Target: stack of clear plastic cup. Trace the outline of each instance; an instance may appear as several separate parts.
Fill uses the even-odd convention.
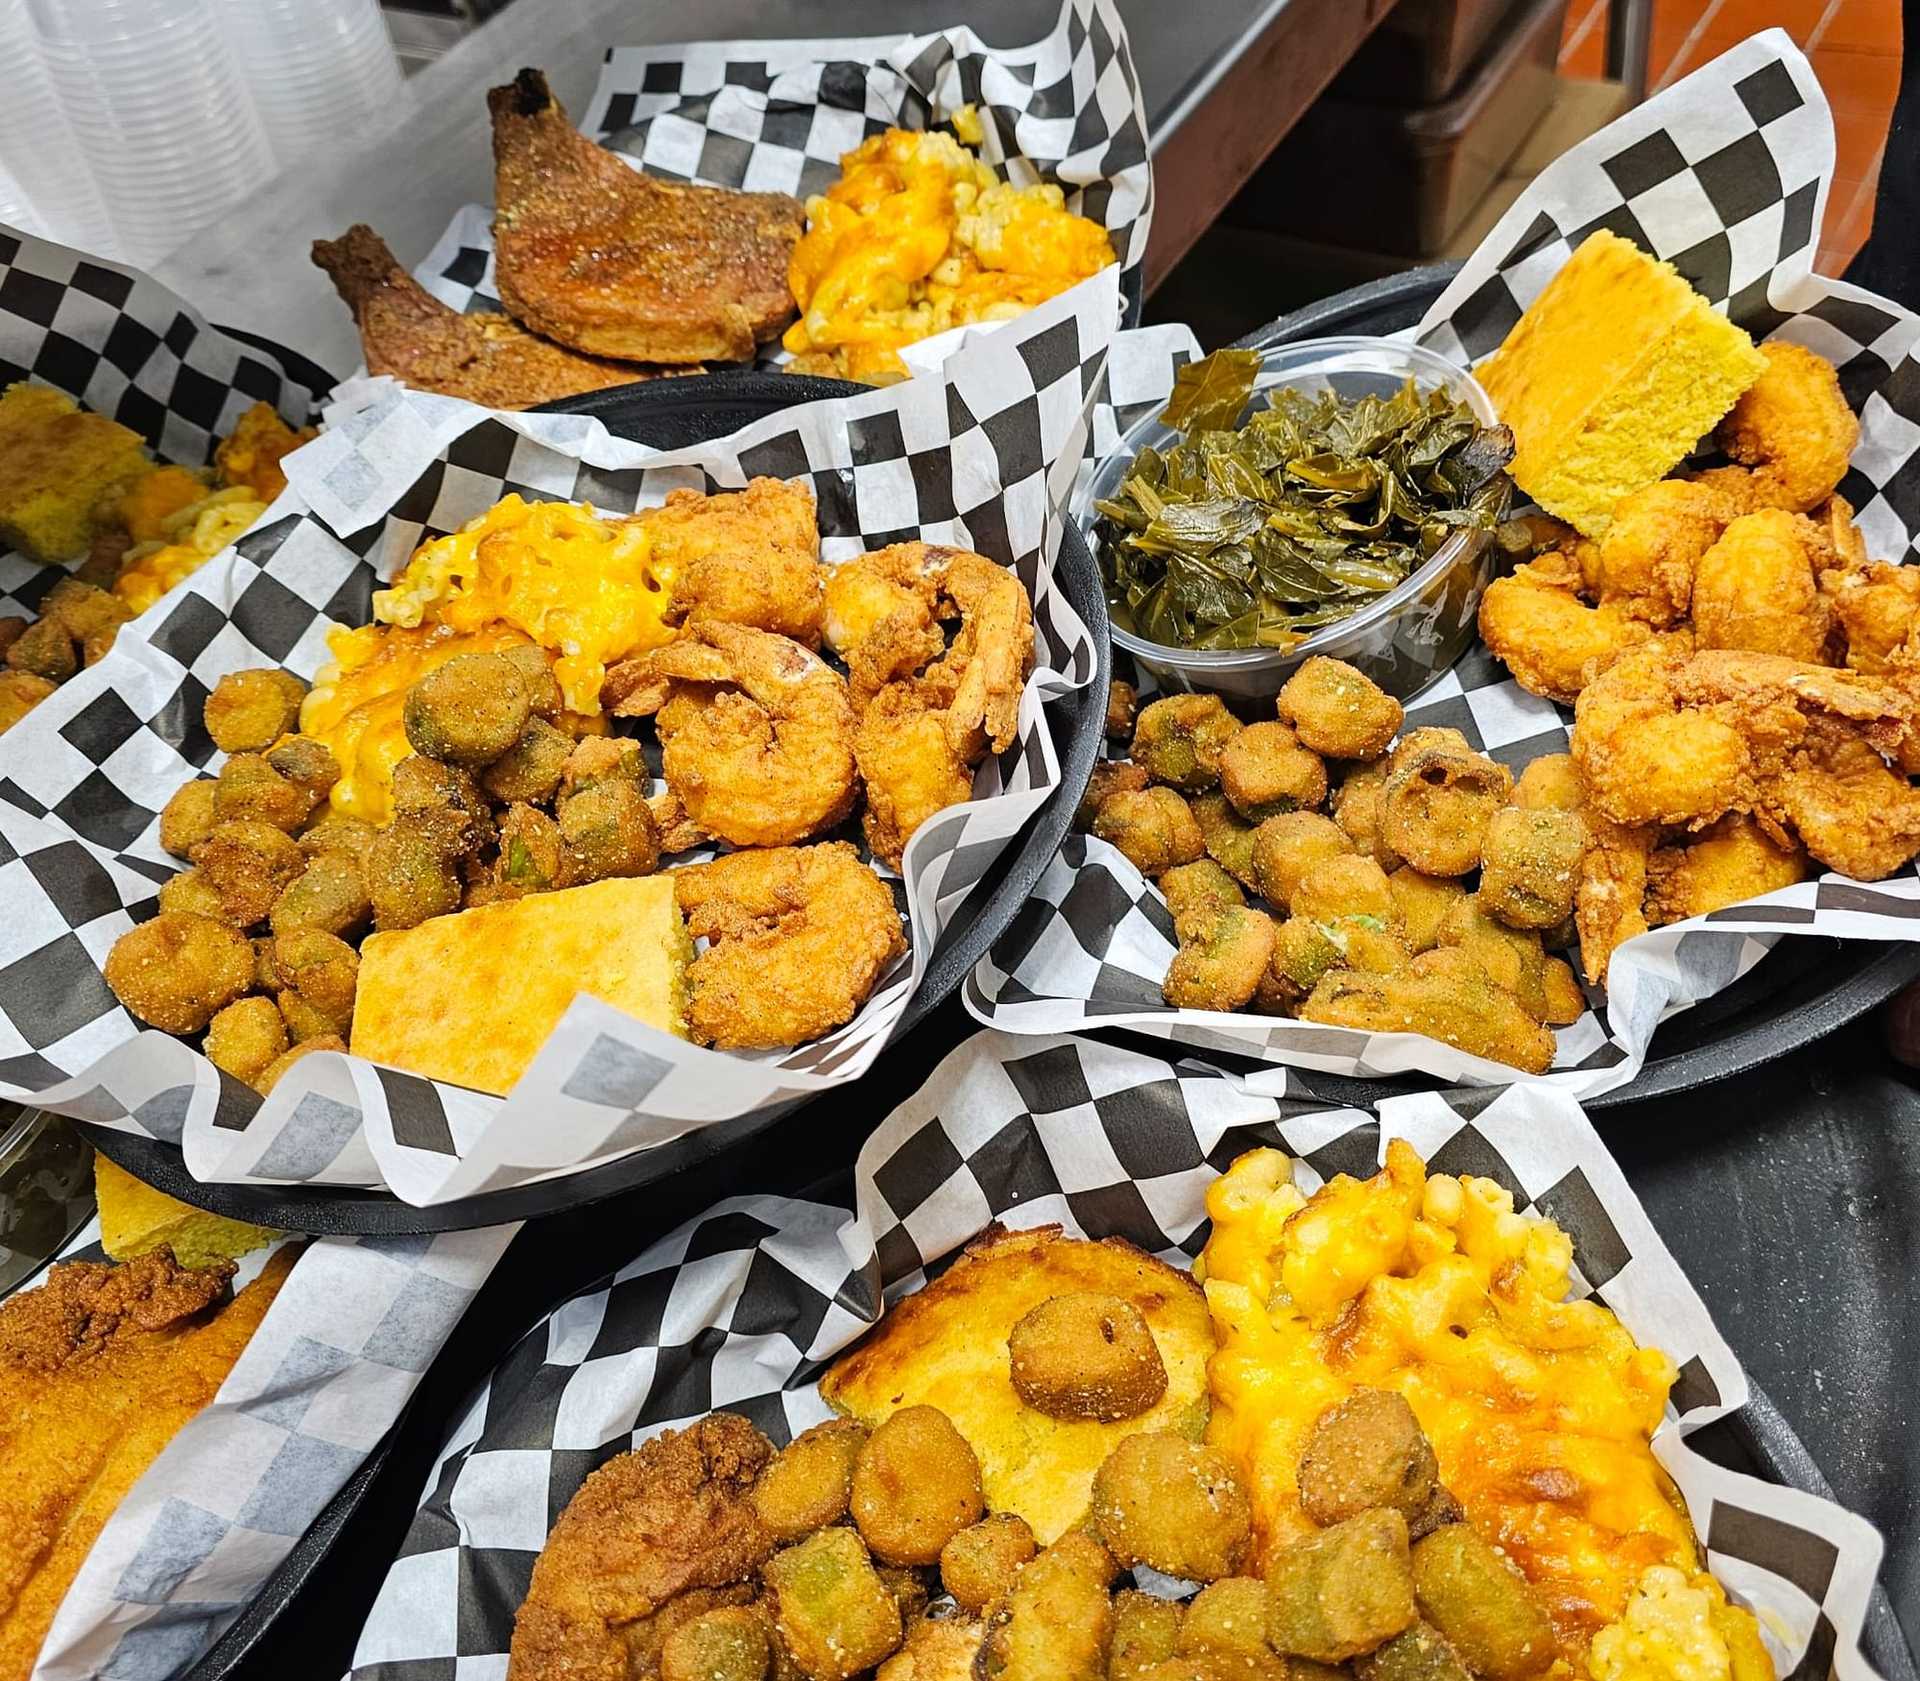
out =
[[[95,254],[114,255],[115,241],[103,204],[85,160],[74,141],[45,68],[25,0],[0,0],[0,63],[6,91],[0,98],[0,220]]]
[[[377,0],[214,0],[214,10],[239,62],[251,96],[283,169],[305,164],[320,150],[360,137],[395,113],[402,77]]]
[[[146,265],[175,249],[273,174],[273,155],[211,0],[28,0],[44,62],[72,133],[90,166],[126,261]]]

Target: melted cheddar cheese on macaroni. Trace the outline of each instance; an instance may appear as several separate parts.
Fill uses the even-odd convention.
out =
[[[1243,1155],[1207,1194],[1212,1233],[1198,1266],[1221,1345],[1209,1369],[1214,1402],[1208,1440],[1238,1462],[1251,1487],[1257,1539],[1263,1550],[1310,1533],[1294,1477],[1309,1430],[1324,1411],[1361,1386],[1398,1390],[1435,1447],[1442,1479],[1476,1528],[1523,1571],[1542,1599],[1572,1673],[1606,1681],[1772,1681],[1774,1672],[1750,1613],[1732,1606],[1708,1573],[1679,1494],[1649,1447],[1677,1372],[1666,1354],[1641,1346],[1600,1301],[1568,1299],[1572,1242],[1550,1219],[1516,1213],[1510,1194],[1491,1180],[1429,1173],[1409,1144],[1392,1141],[1384,1171],[1363,1182],[1341,1174],[1310,1197],[1292,1183],[1290,1159],[1273,1149]]]

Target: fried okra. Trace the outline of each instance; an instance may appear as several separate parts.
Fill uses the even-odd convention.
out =
[[[276,668],[252,668],[222,675],[204,705],[203,720],[209,736],[223,753],[262,753],[295,727],[307,686],[292,673]]]
[[[364,878],[376,930],[407,928],[460,907],[461,883],[447,851],[444,833],[436,829],[431,814],[400,812],[374,839],[365,859]]]
[[[575,743],[571,738],[538,715],[531,718],[514,744],[505,753],[488,765],[479,778],[480,785],[491,798],[503,804],[517,802],[543,804],[554,796]]]
[[[1086,787],[1076,811],[1074,826],[1080,832],[1091,831],[1101,805],[1110,795],[1124,791],[1132,792],[1146,789],[1149,781],[1145,768],[1125,760],[1104,759],[1095,761]]]
[[[526,678],[516,663],[497,653],[462,654],[433,669],[407,690],[402,714],[407,739],[418,755],[471,769],[487,765],[516,744],[531,714],[531,699]]]
[[[765,1681],[772,1659],[771,1632],[761,1611],[747,1606],[725,1606],[704,1612],[674,1627],[666,1636],[659,1651],[659,1681]]]
[[[1209,857],[1167,870],[1157,882],[1174,921],[1176,936],[1181,942],[1204,937],[1222,912],[1245,905],[1242,889],[1227,870]]]
[[[1431,1507],[1438,1482],[1438,1464],[1432,1448],[1405,1398],[1395,1391],[1361,1387],[1319,1417],[1308,1437],[1297,1468],[1302,1511],[1317,1525],[1327,1527],[1379,1506],[1398,1510],[1411,1526]]]
[[[357,986],[359,956],[348,943],[318,928],[302,927],[276,934],[273,947],[275,970],[282,987],[294,994],[329,1024],[328,1030],[344,1035],[351,1023]]]
[[[215,813],[216,782],[203,779],[184,784],[170,796],[160,815],[159,840],[162,848],[174,856],[184,859],[190,857],[193,847],[208,834],[219,820]]]
[[[1175,1656],[1185,1612],[1184,1605],[1130,1588],[1114,1596],[1112,1637],[1109,1656],[1108,1681],[1142,1681],[1159,1665]]]
[[[1417,1614],[1406,1521],[1396,1509],[1378,1508],[1294,1541],[1271,1554],[1265,1576],[1270,1602],[1268,1638],[1275,1650],[1325,1663],[1339,1663],[1372,1650],[1412,1625]]]
[[[1440,928],[1453,907],[1466,896],[1466,889],[1459,880],[1424,875],[1408,865],[1403,865],[1388,874],[1389,887],[1400,915],[1402,934],[1410,951],[1416,954],[1432,949],[1439,943]]]
[[[1496,983],[1471,953],[1455,948],[1440,948],[1415,957],[1405,968],[1386,975],[1340,970],[1326,974],[1299,1010],[1301,1019],[1376,1032],[1419,1032],[1468,1052],[1532,1073],[1544,1072],[1551,1064],[1555,1049],[1554,1037],[1522,1008],[1515,995]]]
[[[1141,1563],[1174,1577],[1205,1583],[1234,1574],[1246,1560],[1251,1546],[1251,1510],[1248,1497],[1230,1464],[1217,1450],[1163,1430],[1124,1437],[1094,1475],[1088,1517],[1092,1529],[1122,1568]]]
[[[329,813],[304,829],[297,838],[300,848],[312,858],[331,853],[342,853],[362,865],[378,831],[373,825],[361,819],[337,813]]]
[[[256,820],[221,821],[192,849],[191,858],[200,875],[219,893],[231,920],[240,928],[266,920],[279,894],[306,869],[307,857],[287,834],[276,826]]]
[[[979,1521],[985,1512],[979,1464],[974,1452],[943,1412],[922,1404],[897,1411],[875,1428],[857,1456],[851,1486],[851,1512],[858,1530],[876,1558],[894,1565],[932,1565],[953,1535]]]
[[[840,1521],[848,1512],[855,1462],[869,1435],[864,1426],[847,1419],[831,1419],[809,1428],[776,1453],[755,1484],[752,1500],[761,1521],[778,1541],[789,1542]]]
[[[1267,972],[1278,932],[1271,918],[1256,908],[1242,906],[1224,910],[1192,938],[1183,938],[1163,982],[1163,997],[1177,1008],[1232,1010],[1245,1006],[1254,996]]]
[[[1476,959],[1493,981],[1513,994],[1526,1013],[1537,1021],[1547,1020],[1545,969],[1547,958],[1540,935],[1537,931],[1512,928],[1488,914],[1483,892],[1467,895],[1449,911],[1439,927],[1439,946],[1462,949]]]
[[[1429,1623],[1417,1620],[1412,1626],[1368,1654],[1355,1659],[1353,1669],[1360,1681],[1474,1681],[1473,1675],[1452,1645]]]
[[[1478,891],[1484,905],[1494,917],[1515,928],[1546,929],[1561,922],[1571,913],[1585,842],[1585,828],[1578,814],[1556,809],[1526,810],[1510,806],[1497,811],[1488,825],[1482,845],[1482,873]]]
[[[1042,1301],[1015,1324],[1008,1338],[1011,1384],[1026,1404],[1051,1417],[1111,1421],[1139,1416],[1158,1402],[1167,1388],[1167,1372],[1151,1331],[1138,1308],[1122,1298],[1091,1292],[1067,1292]]]
[[[1412,1584],[1421,1614],[1453,1646],[1472,1672],[1495,1681],[1526,1681],[1547,1671],[1558,1654],[1552,1628],[1520,1571],[1466,1523],[1453,1523],[1437,1530],[1414,1545],[1411,1556]]]
[[[1261,722],[1243,728],[1226,743],[1218,758],[1219,785],[1236,810],[1250,821],[1259,822],[1278,814],[1315,808],[1326,798],[1328,783],[1324,760],[1300,743],[1291,727],[1281,721]]]
[[[1385,840],[1381,824],[1381,810],[1388,772],[1385,762],[1376,762],[1349,773],[1333,794],[1332,809],[1334,821],[1347,835],[1360,855],[1374,858],[1386,871],[1396,868],[1402,861]]]
[[[40,602],[41,618],[53,620],[78,642],[114,631],[134,615],[127,603],[106,589],[94,586],[76,577],[60,579]]]
[[[398,762],[390,778],[394,810],[431,835],[448,858],[463,857],[491,843],[496,836],[492,810],[471,772],[416,753]]]
[[[1180,1630],[1177,1651],[1183,1655],[1215,1659],[1213,1669],[1225,1681],[1290,1681],[1289,1663],[1274,1652],[1265,1637],[1271,1606],[1264,1582],[1254,1577],[1228,1577],[1207,1586],[1190,1602]]]
[[[56,621],[42,617],[14,639],[5,652],[5,663],[11,670],[58,684],[70,679],[80,669],[78,648],[72,635]]]
[[[56,685],[50,680],[25,671],[7,670],[0,672],[0,732],[7,730],[24,718],[32,709],[55,692]]]
[[[571,857],[571,878],[580,882],[651,874],[658,866],[661,838],[639,783],[622,778],[610,778],[561,801],[556,812],[559,831]]]
[[[231,755],[221,769],[214,785],[214,809],[217,822],[242,820],[266,823],[289,834],[304,824],[322,797],[280,775],[263,755],[248,752]]]
[[[1383,754],[1404,719],[1401,705],[1364,674],[1348,664],[1322,655],[1309,658],[1284,684],[1277,699],[1278,715],[1292,725],[1302,744],[1320,754],[1346,760],[1372,760]]]
[[[1202,792],[1219,782],[1219,761],[1226,746],[1244,728],[1216,694],[1182,693],[1160,697],[1140,710],[1135,726],[1130,756],[1157,782],[1188,792]]]
[[[1395,854],[1425,874],[1446,877],[1464,875],[1480,865],[1484,835],[1495,813],[1505,804],[1512,790],[1512,775],[1504,766],[1475,753],[1433,745],[1402,760],[1398,749],[1381,797],[1380,836]]]
[[[218,920],[231,922],[225,901],[197,870],[190,868],[176,873],[160,886],[158,894],[159,907],[163,911],[179,911],[212,917]]]
[[[1110,1559],[1084,1535],[1071,1532],[1019,1570],[1008,1593],[991,1615],[975,1673],[991,1681],[1105,1681],[1115,1617],[1108,1590]]]
[[[521,893],[541,891],[570,884],[572,861],[556,821],[529,805],[515,804],[499,820],[499,853],[495,865],[495,883],[504,890]]]
[[[280,776],[310,792],[316,800],[327,794],[340,778],[341,768],[328,744],[311,737],[296,734],[288,736],[266,752],[267,762]]]
[[[897,1604],[880,1577],[859,1536],[851,1528],[833,1527],[818,1532],[792,1546],[776,1552],[763,1568],[763,1578],[775,1597],[776,1625],[787,1654],[809,1681],[844,1681],[877,1664],[900,1644],[904,1630]]]
[[[230,924],[190,913],[164,912],[122,934],[109,952],[104,969],[105,979],[119,1001],[140,1021],[172,1034],[193,1034],[206,1028],[214,1015],[247,992],[254,976],[252,949],[247,939]]]
[[[1292,916],[1329,925],[1345,918],[1367,918],[1383,929],[1398,930],[1399,914],[1386,873],[1373,860],[1353,855],[1337,855],[1321,861],[1305,871],[1290,893]]]
[[[329,851],[311,859],[302,873],[280,893],[270,912],[270,925],[277,935],[308,926],[333,935],[346,935],[360,930],[370,918],[372,906],[361,867],[349,854]]]
[[[1218,790],[1194,797],[1188,805],[1201,833],[1207,856],[1227,870],[1242,886],[1259,891],[1253,856],[1253,844],[1256,828],[1236,811],[1223,793]]]
[[[643,783],[647,780],[645,760],[638,742],[621,736],[585,736],[575,743],[563,771],[558,797],[562,801],[612,776]]]
[[[1293,811],[1267,818],[1253,833],[1252,861],[1258,889],[1273,905],[1289,910],[1294,890],[1312,869],[1330,859],[1355,853],[1354,841],[1332,819],[1312,811]]]
[[[958,1604],[969,1613],[977,1616],[1006,1593],[1017,1571],[1037,1554],[1036,1540],[1027,1522],[1013,1513],[991,1514],[953,1536],[942,1549],[939,1560],[941,1582]]]
[[[308,1039],[294,1045],[271,1063],[254,1082],[255,1089],[263,1095],[268,1095],[297,1061],[310,1054],[323,1051],[346,1052],[349,1046],[339,1036],[327,1035]]]
[[[1131,737],[1135,728],[1138,710],[1138,694],[1135,685],[1124,681],[1115,680],[1110,682],[1105,715],[1104,730],[1108,739],[1125,740]]]
[[[1135,792],[1117,792],[1104,801],[1092,827],[1094,835],[1119,849],[1142,874],[1152,878],[1177,865],[1193,862],[1205,854],[1204,838],[1185,800],[1170,787],[1154,786]]]
[[[1389,773],[1404,768],[1414,759],[1430,751],[1444,751],[1470,755],[1475,751],[1465,733],[1450,727],[1424,726],[1410,731],[1394,745],[1386,760],[1386,768]]]
[[[250,1085],[288,1048],[288,1036],[280,1012],[270,999],[255,996],[242,998],[218,1011],[209,1022],[204,1043],[205,1055],[219,1068]]]
[[[539,644],[525,643],[503,650],[499,656],[515,667],[525,684],[531,715],[549,722],[558,721],[563,710],[563,695],[553,669],[552,656]]]

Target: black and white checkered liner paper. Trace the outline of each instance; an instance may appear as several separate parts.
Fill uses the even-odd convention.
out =
[[[951,1054],[866,1143],[855,1170],[855,1207],[769,1198],[730,1199],[660,1240],[619,1272],[564,1302],[513,1346],[451,1431],[357,1647],[353,1681],[438,1681],[503,1672],[514,1615],[550,1527],[590,1471],[647,1437],[721,1407],[744,1415],[779,1442],[829,1414],[815,1387],[823,1366],[995,1219],[1019,1229],[1055,1222],[1084,1237],[1119,1236],[1184,1267],[1205,1243],[1205,1189],[1238,1154],[1264,1144],[1290,1150],[1305,1189],[1338,1172],[1373,1173],[1389,1136],[1406,1136],[1437,1171],[1490,1176],[1573,1237],[1579,1293],[1598,1295],[1640,1340],[1666,1349],[1682,1370],[1655,1450],[1682,1490],[1720,1580],[1756,1608],[1782,1676],[1864,1678],[1874,1674],[1856,1649],[1882,1546],[1873,1528],[1834,1505],[1713,1466],[1686,1446],[1686,1431],[1743,1406],[1748,1392],[1739,1366],[1574,1100],[1546,1088],[1512,1088],[1448,1102],[1431,1095],[1393,1100],[1376,1116],[1299,1097],[1282,1070],[1245,1078],[1091,1041],[980,1034]]]
[[[937,375],[776,414],[715,443],[667,454],[613,438],[596,419],[569,415],[503,415],[393,387],[374,405],[347,411],[288,462],[288,496],[258,529],[189,578],[104,660],[59,690],[0,742],[0,1096],[180,1144],[196,1178],[385,1186],[415,1205],[446,1201],[597,1164],[713,1123],[853,1081],[887,1042],[943,930],[1060,776],[1044,703],[1092,679],[1092,636],[1052,580],[1063,505],[1085,446],[1088,406],[1113,329],[1117,280],[1111,269],[954,355]],[[1033,599],[1037,668],[1022,697],[1016,743],[978,769],[973,802],[938,814],[909,843],[903,877],[913,948],[848,1026],[779,1057],[753,1058],[701,1050],[585,996],[576,1000],[509,1101],[426,1080],[333,1052],[302,1058],[264,1103],[181,1040],[137,1027],[105,987],[100,967],[118,934],[153,911],[157,885],[178,866],[157,847],[157,814],[173,790],[217,759],[201,723],[202,702],[222,672],[270,663],[311,677],[325,661],[328,622],[365,623],[376,576],[391,576],[422,539],[459,527],[509,493],[627,510],[680,488],[735,489],[757,474],[807,480],[815,494],[829,562],[912,536],[974,548],[1013,567]]]
[[[166,1681],[187,1671],[231,1623],[393,1423],[516,1230],[507,1226],[426,1238],[323,1238],[309,1241],[214,1400],[178,1433],[108,1518],[56,1613],[34,1671],[35,1681]],[[80,1235],[62,1258],[100,1260],[97,1223]],[[256,1278],[270,1253],[262,1250],[241,1260],[236,1291]]]
[[[1064,188],[1069,208],[1107,227],[1119,262],[1123,304],[1137,314],[1152,206],[1151,174],[1140,86],[1121,18],[1112,0],[1066,0],[1050,34],[1026,48],[989,48],[965,25],[919,36],[700,43],[612,48],[581,124],[582,131],[658,177],[804,197],[821,192],[839,178],[841,155],[890,126],[921,130],[944,123],[965,103],[978,108],[985,131],[979,154],[1012,184],[1054,183]],[[489,207],[463,207],[415,273],[432,294],[462,312],[499,311]]]
[[[198,467],[211,462],[215,447],[255,401],[268,401],[291,426],[306,425],[324,395],[324,387],[305,383],[318,372],[291,354],[242,342],[211,326],[170,290],[136,271],[0,225],[0,391],[20,380],[53,388],[134,430],[162,462]],[[37,616],[42,598],[64,574],[0,547],[0,616]]]
[[[1875,296],[1810,271],[1833,169],[1833,119],[1810,67],[1781,30],[1753,37],[1555,161],[1500,221],[1419,325],[1420,342],[1461,362],[1484,360],[1573,249],[1594,230],[1606,227],[1670,262],[1753,335],[1801,342],[1834,361],[1863,434],[1841,492],[1855,508],[1871,555],[1911,562],[1920,530],[1920,319]],[[1163,900],[1122,855],[1100,840],[1074,836],[964,990],[972,1014],[1000,1030],[1044,1034],[1123,1026],[1180,1041],[1328,1072],[1377,1076],[1416,1070],[1474,1084],[1522,1079],[1514,1070],[1413,1034],[1378,1034],[1269,1017],[1172,1009],[1159,990],[1176,945]],[[1559,1036],[1555,1070],[1542,1078],[1586,1098],[1628,1083],[1642,1066],[1655,1029],[1666,1016],[1722,990],[1759,961],[1781,934],[1806,933],[1869,940],[1908,940],[1920,933],[1920,881],[1911,869],[1871,886],[1830,875],[1639,937],[1612,955],[1606,996]],[[1572,713],[1523,690],[1478,646],[1409,707],[1407,726],[1452,726],[1510,767],[1567,749]],[[1122,334],[1110,358],[1110,379],[1134,400],[1179,349],[1143,334]]]

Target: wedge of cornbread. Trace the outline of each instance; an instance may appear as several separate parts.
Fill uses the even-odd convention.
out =
[[[350,1043],[354,1055],[498,1095],[510,1091],[577,994],[590,994],[674,1035],[685,1036],[686,971],[693,955],[669,874],[616,879],[476,907],[427,920],[413,928],[374,933],[363,943]]]
[[[80,410],[71,398],[50,388],[21,382],[0,393],[0,550],[11,548],[38,562],[53,563],[84,555],[96,530],[110,517],[123,493],[137,480],[154,470],[138,434],[108,417]]]
[[[273,1229],[234,1220],[193,1208],[144,1183],[102,1155],[95,1154],[96,1199],[101,1225],[101,1246],[112,1260],[125,1262],[167,1245],[180,1265],[195,1270],[226,1260],[233,1260],[269,1244],[282,1234]]]
[[[1707,434],[1765,368],[1765,360],[1746,333],[1714,310],[1670,264],[1653,259],[1626,240],[1604,229],[1587,238],[1516,323],[1497,352],[1474,372],[1516,441],[1511,477],[1540,505],[1592,538],[1603,533],[1619,500],[1664,476]]]

